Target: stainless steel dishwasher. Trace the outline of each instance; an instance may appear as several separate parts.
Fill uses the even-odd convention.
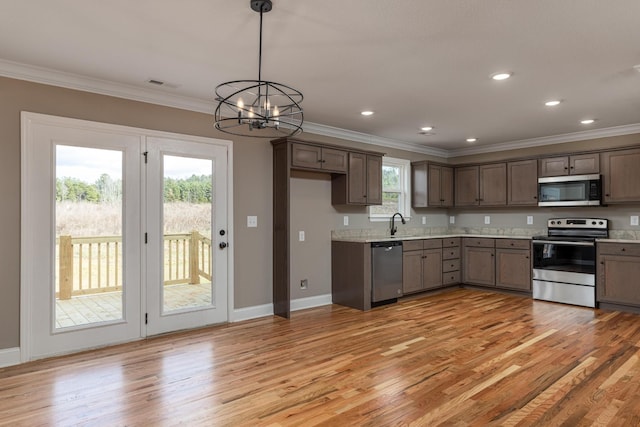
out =
[[[388,242],[375,242],[371,243],[372,253],[372,303],[395,299],[402,295],[402,241],[392,241]]]

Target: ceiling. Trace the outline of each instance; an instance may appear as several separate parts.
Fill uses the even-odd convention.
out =
[[[292,86],[304,93],[305,123],[323,125],[439,150],[455,150],[495,144],[503,148],[513,142],[640,123],[640,71],[633,68],[640,63],[640,2],[636,0],[321,0],[273,0],[273,10],[264,16],[263,78]],[[42,0],[16,1],[4,0],[0,20],[0,69],[23,64],[56,75],[113,83],[122,90],[158,95],[200,105],[213,114],[213,90],[218,83],[238,79],[257,79],[259,15],[250,9],[248,0]],[[500,70],[514,73],[510,79],[496,82],[489,77]],[[564,101],[556,107],[545,107],[544,102],[553,98]],[[162,87],[148,84],[149,78],[166,82]],[[580,120],[594,117],[595,123],[583,126]],[[435,127],[426,135],[420,134],[422,126]],[[371,117],[360,116],[361,110],[374,110]],[[479,139],[472,145],[465,140],[473,136]]]

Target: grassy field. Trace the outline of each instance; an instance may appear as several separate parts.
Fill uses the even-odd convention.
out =
[[[120,204],[101,204],[82,202],[59,202],[56,206],[56,236],[67,235],[75,237],[110,236],[122,235],[122,212]],[[168,234],[179,233],[186,233],[196,230],[205,235],[209,235],[211,227],[211,204],[192,204],[184,202],[175,202],[165,204],[164,215],[164,232]]]

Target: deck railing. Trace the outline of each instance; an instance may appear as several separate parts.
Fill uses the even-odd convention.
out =
[[[60,236],[57,240],[56,285],[56,296],[60,299],[69,299],[73,296],[103,292],[122,291],[122,240],[121,236],[87,237]],[[164,235],[164,285],[177,284],[199,284],[203,278],[210,282],[212,277],[211,240],[194,231],[190,233]]]

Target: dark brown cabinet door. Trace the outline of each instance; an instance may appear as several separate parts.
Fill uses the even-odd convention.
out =
[[[441,195],[442,181],[441,177],[442,175],[442,167],[438,165],[429,165],[428,169],[427,188],[428,201],[428,205],[433,207],[438,206],[442,206],[443,202],[442,193]]]
[[[367,182],[366,201],[368,205],[378,205],[382,204],[382,158],[378,156],[367,155]]]
[[[483,165],[479,167],[479,180],[480,184],[479,201],[479,206],[505,206],[507,201],[507,184],[506,163],[500,163],[498,164],[493,164]]]
[[[348,189],[348,203],[357,204],[366,204],[367,200],[367,176],[366,172],[367,168],[367,155],[359,153],[349,153]]]
[[[597,296],[598,302],[605,302],[636,306],[640,306],[640,283],[637,278],[640,277],[640,257],[636,256],[601,255],[598,257]]]
[[[471,166],[467,167],[463,167],[455,168],[455,206],[476,206],[479,202],[479,171],[478,166]]]
[[[600,153],[589,153],[587,154],[577,155],[573,155],[569,157],[569,174],[574,175],[595,174],[600,173]]]
[[[640,202],[640,160],[640,148],[602,153],[603,191],[603,199],[605,203],[619,203]]]
[[[508,194],[507,205],[530,206],[536,206],[538,202],[537,197],[537,174],[538,170],[537,163],[535,159],[526,160],[507,163],[508,181]]]
[[[507,249],[497,248],[495,253],[496,275],[496,286],[518,290],[531,291],[531,273],[530,250]]]
[[[428,166],[427,162],[411,163],[412,187],[412,207],[416,208],[429,207],[428,198],[431,194],[428,190],[428,185],[430,182],[430,178],[428,178]]]
[[[464,283],[492,286],[495,286],[495,273],[494,248],[474,247],[465,246],[463,258],[464,264],[463,271]]]
[[[292,152],[291,163],[293,167],[299,167],[317,169],[321,169],[322,165],[322,148],[318,146],[296,143],[292,143],[291,148]]]
[[[301,143],[291,143],[291,166],[295,168],[315,169],[329,172],[346,173],[348,165],[348,153],[343,150],[336,149]]]
[[[422,290],[423,285],[422,280],[423,253],[422,249],[417,251],[409,251],[403,253],[403,293],[406,294]]]
[[[587,153],[568,156],[557,157],[540,159],[538,175],[541,177],[546,177],[570,175],[596,174],[600,172],[600,157],[599,153]]]
[[[329,171],[346,173],[348,168],[348,154],[346,151],[329,148],[322,148],[322,170]]]
[[[441,167],[441,189],[440,193],[441,197],[441,206],[446,207],[454,207],[454,177],[453,168],[449,167]]]
[[[423,285],[423,289],[434,289],[442,286],[442,249],[429,249],[423,251],[422,259],[423,263],[422,273]]]
[[[546,177],[568,175],[569,173],[569,159],[566,155],[562,157],[548,158],[539,159],[538,163],[539,167],[538,176],[541,177]]]

